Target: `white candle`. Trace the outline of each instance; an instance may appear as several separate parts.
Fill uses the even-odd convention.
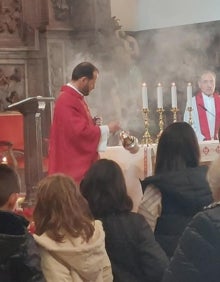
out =
[[[177,108],[177,96],[176,87],[175,83],[172,83],[171,86],[171,94],[172,108]]]
[[[190,82],[189,82],[187,86],[187,107],[192,107],[192,86]]]
[[[143,109],[148,109],[148,100],[147,87],[146,83],[142,83],[142,97]]]
[[[163,99],[162,88],[161,83],[158,83],[157,88],[157,107],[159,108],[163,108]]]

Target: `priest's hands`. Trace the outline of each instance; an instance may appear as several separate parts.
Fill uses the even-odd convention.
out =
[[[94,124],[100,126],[101,126],[103,121],[102,117],[97,116],[96,115],[93,119]]]

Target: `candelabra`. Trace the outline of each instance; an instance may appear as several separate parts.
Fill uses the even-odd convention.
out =
[[[144,120],[145,132],[142,138],[142,142],[140,143],[145,144],[152,144],[152,140],[148,129],[149,125],[148,118],[149,110],[150,109],[144,108],[143,109]]]
[[[159,128],[160,130],[157,136],[156,143],[158,143],[160,137],[163,131],[164,124],[163,119],[163,115],[164,109],[162,108],[158,108],[157,111],[159,114]]]
[[[173,107],[171,110],[171,111],[173,114],[173,122],[177,122],[177,112],[180,110],[176,107]]]
[[[193,122],[192,117],[192,112],[193,108],[191,107],[187,107],[187,109],[189,113],[189,120],[188,122],[191,126]]]

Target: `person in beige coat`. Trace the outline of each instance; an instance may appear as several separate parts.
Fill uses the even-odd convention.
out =
[[[71,178],[62,174],[55,174],[42,179],[38,186],[38,192],[36,205],[33,216],[36,230],[34,236],[35,240],[40,246],[42,269],[47,282],[73,282],[89,281],[98,282],[108,282],[113,281],[111,266],[108,256],[105,249],[105,236],[101,222],[93,219],[86,201],[81,195]]]

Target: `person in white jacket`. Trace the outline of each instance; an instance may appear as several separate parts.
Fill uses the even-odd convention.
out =
[[[79,192],[77,187],[74,183],[71,178],[62,174],[54,174],[41,180],[38,187],[37,201],[33,216],[36,228],[34,237],[40,248],[42,269],[47,282],[71,281],[78,282],[82,281],[107,282],[113,281],[111,266],[108,256],[105,249],[105,236],[101,222],[93,219],[86,201]]]

